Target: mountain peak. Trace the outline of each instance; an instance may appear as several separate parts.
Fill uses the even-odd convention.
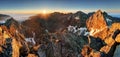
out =
[[[103,16],[102,12],[103,11],[100,10],[96,11],[94,15],[99,16],[97,17]]]
[[[94,34],[99,32],[97,31],[100,31],[107,27],[106,20],[105,20],[101,10],[99,10],[96,12],[91,16],[90,17],[86,22],[86,25],[88,29],[91,33],[91,35],[95,35]],[[93,32],[94,32],[94,33],[93,34]]]
[[[102,13],[102,10],[99,9],[97,12],[98,13]]]

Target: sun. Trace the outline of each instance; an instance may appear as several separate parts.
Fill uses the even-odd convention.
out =
[[[45,10],[43,10],[43,14],[47,14],[47,11]]]
[[[47,18],[49,15],[49,11],[47,10],[42,10],[41,14],[43,15],[41,15],[44,19],[48,19]]]

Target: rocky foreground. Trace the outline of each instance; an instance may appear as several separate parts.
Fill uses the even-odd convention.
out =
[[[43,16],[39,15],[34,16],[30,17],[30,19],[25,21],[21,23],[19,23],[12,18],[8,19],[5,23],[1,23],[0,26],[0,57],[120,57],[120,44],[119,46],[120,40],[120,27],[119,18],[113,17],[109,15],[105,12],[103,12],[100,10],[96,11],[98,12],[94,12],[86,14],[80,11],[76,13],[72,14],[74,13],[65,14],[56,12],[51,14],[52,15],[47,16],[47,18],[43,18]]]

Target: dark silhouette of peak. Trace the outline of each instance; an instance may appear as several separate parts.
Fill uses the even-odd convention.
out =
[[[0,13],[0,17],[9,17],[9,15],[1,14]]]
[[[81,11],[78,11],[72,15],[77,16],[82,16],[80,17],[84,16],[87,16],[87,14]]]
[[[63,15],[63,13],[57,12],[53,12],[55,13],[51,13],[50,15]]]
[[[9,29],[11,25],[14,25],[18,27],[19,25],[19,24],[15,19],[11,18],[11,19],[6,20],[5,27],[6,25]]]
[[[108,19],[112,21],[112,23],[119,22],[120,22],[120,18],[116,17],[114,17],[110,15],[106,12],[104,10],[103,14],[105,19],[107,20]]]
[[[87,14],[81,11],[78,11],[74,14]]]
[[[88,17],[92,16],[95,12],[89,12],[88,15]]]
[[[11,16],[3,14],[0,14],[0,20],[5,20],[6,22],[6,20],[11,18]]]
[[[14,23],[18,23],[15,19],[11,18],[12,19],[9,19],[5,22],[7,23],[11,23],[9,24]]]
[[[108,15],[108,13],[104,11],[103,13],[104,15]]]
[[[60,16],[66,15],[64,13],[56,12],[52,13],[51,13],[49,17],[48,18],[48,19],[52,17],[53,18],[62,17]]]

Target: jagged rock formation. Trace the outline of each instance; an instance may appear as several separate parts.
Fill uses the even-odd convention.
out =
[[[1,29],[0,33],[1,33],[0,37],[1,35],[1,42],[3,43],[0,43],[1,45],[2,52],[1,53],[3,57],[9,56],[12,57],[19,57],[21,53],[19,53],[26,50],[20,50],[22,51],[19,50],[23,48],[23,44],[25,48],[26,49],[27,49],[26,46],[28,44],[24,44],[26,43],[24,40],[24,36],[23,38],[22,34],[14,32],[14,34],[12,34],[10,30],[5,26],[1,26],[0,29]],[[6,54],[7,51],[9,54]],[[26,54],[27,52],[27,51],[24,53]],[[13,32],[13,31],[12,30],[12,32]]]
[[[106,20],[105,19],[103,15],[101,10],[99,10],[91,16],[86,22],[86,25],[89,31],[90,31],[90,35],[94,36],[97,32],[98,33],[107,28]],[[98,37],[97,35],[96,37]]]
[[[108,56],[113,56],[115,50],[117,45],[119,44],[119,32],[120,34],[119,29],[120,24],[118,23],[113,23],[109,28],[108,26],[110,25],[107,25],[106,19],[103,13],[99,10],[93,14],[86,22],[86,25],[89,31],[90,31],[90,35],[94,37],[95,38],[99,37],[100,39],[104,41],[106,45],[101,46],[100,50],[98,51],[103,52],[108,55],[105,56],[110,57]],[[91,47],[93,47],[92,45]]]
[[[91,16],[86,22],[86,23],[88,30],[97,29],[101,29],[106,27],[107,26],[106,21],[103,15],[101,10],[99,10]]]
[[[5,57],[14,57],[27,56],[27,55],[29,51],[27,43],[25,40],[25,39],[24,35],[19,32],[20,31],[20,27],[17,21],[16,21],[12,18],[9,19],[5,21],[7,22],[1,25],[0,26],[0,36],[1,40],[0,41],[1,43],[0,44],[1,46],[0,47],[1,49],[0,56]]]

